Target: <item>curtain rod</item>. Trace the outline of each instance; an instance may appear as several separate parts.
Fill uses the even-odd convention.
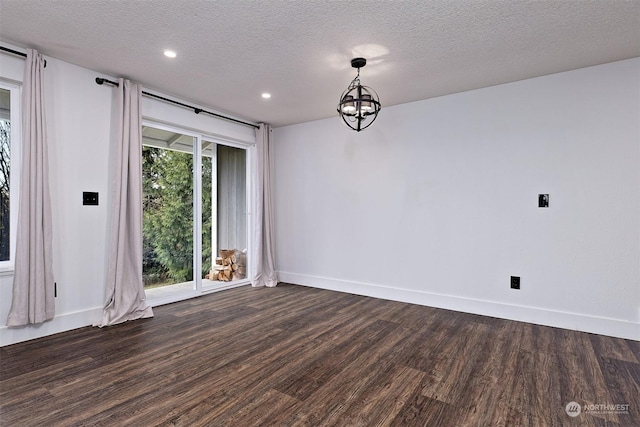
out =
[[[0,50],[16,55],[26,58],[26,53],[21,52],[8,48],[1,46],[0,45]],[[46,67],[47,63],[46,59],[43,59],[44,63],[44,67]]]
[[[193,106],[186,104],[167,98],[144,91],[141,91],[143,95],[161,100],[165,102],[170,103],[181,106],[188,109],[192,109],[196,114],[204,113],[220,118],[255,128],[259,128],[258,125],[233,118],[216,113],[205,110],[198,107]],[[118,82],[111,81],[107,79],[96,77],[95,81],[98,85],[102,85],[103,83],[107,83],[115,86],[119,86]]]

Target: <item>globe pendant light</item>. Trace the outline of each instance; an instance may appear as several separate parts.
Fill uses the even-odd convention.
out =
[[[359,79],[360,69],[366,65],[366,59],[362,58],[353,58],[351,62],[352,67],[357,69],[357,75],[351,82],[348,87],[342,94],[337,109],[340,116],[347,125],[353,130],[360,131],[370,126],[377,117],[381,107],[377,93],[370,87],[361,85]]]

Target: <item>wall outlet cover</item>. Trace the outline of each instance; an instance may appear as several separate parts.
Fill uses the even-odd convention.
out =
[[[99,203],[99,193],[97,192],[83,192],[83,205],[98,205]]]

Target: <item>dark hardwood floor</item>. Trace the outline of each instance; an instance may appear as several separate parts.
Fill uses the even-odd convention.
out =
[[[342,426],[640,426],[640,342],[595,335],[291,285],[282,284],[272,289],[243,287],[153,309],[156,317],[101,329],[88,327],[0,349],[0,426]],[[581,404],[582,413],[571,418],[564,409],[571,400]]]

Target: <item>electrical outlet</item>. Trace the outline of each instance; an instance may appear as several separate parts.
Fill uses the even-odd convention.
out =
[[[512,276],[511,275],[510,284],[511,289],[519,290],[520,288],[520,277],[516,276]]]
[[[97,192],[83,192],[83,205],[94,205],[94,206],[99,204],[99,193]]]

